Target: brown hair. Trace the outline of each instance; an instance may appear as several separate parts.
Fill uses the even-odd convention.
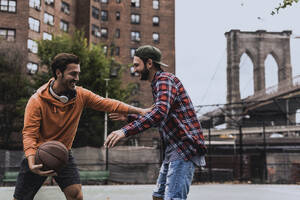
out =
[[[67,66],[67,65],[72,63],[79,64],[79,59],[76,55],[68,53],[58,53],[54,58],[51,64],[52,71],[55,78],[56,80],[57,78],[56,73],[56,69],[58,69],[63,73]]]

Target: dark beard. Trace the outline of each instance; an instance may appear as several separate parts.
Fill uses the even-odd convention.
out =
[[[149,71],[145,66],[142,72],[141,71],[141,76],[140,80],[148,80],[149,75]]]

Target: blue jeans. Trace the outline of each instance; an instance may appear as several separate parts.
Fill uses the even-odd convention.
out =
[[[165,200],[183,200],[187,199],[187,197],[191,183],[193,178],[195,167],[192,161],[184,161],[183,159],[179,159],[179,160],[172,161],[169,163],[163,163],[161,167],[159,176],[157,182],[156,187],[153,192],[153,196],[157,197],[162,198]]]

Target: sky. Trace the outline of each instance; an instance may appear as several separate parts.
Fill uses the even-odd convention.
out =
[[[300,75],[300,2],[279,12],[279,14],[273,15],[269,14],[276,8],[282,0],[223,0],[219,1],[189,0],[175,0],[175,35],[176,65],[176,74],[183,83],[196,107],[202,105],[221,104],[226,103],[226,71],[227,63],[226,40],[224,33],[234,29],[238,29],[242,31],[251,31],[262,30],[280,32],[286,30],[291,30],[292,32],[290,43],[291,47],[291,55],[292,73],[293,77]],[[242,98],[253,94],[253,81],[251,76],[253,65],[249,57],[243,55],[241,58],[240,69]],[[268,87],[277,84],[277,64],[272,56],[268,56],[265,62],[266,70],[266,86]],[[203,113],[214,107],[207,106],[199,110],[199,114]],[[295,39],[298,35],[299,39]]]

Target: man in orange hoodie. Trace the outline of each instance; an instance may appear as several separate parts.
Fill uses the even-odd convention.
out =
[[[78,169],[70,150],[69,152],[69,160],[68,164],[61,172],[57,173],[52,170],[46,171],[41,171],[42,165],[35,165],[35,154],[38,147],[44,142],[54,140],[62,142],[69,150],[71,149],[73,141],[75,137],[78,125],[83,108],[88,107],[98,111],[139,114],[143,115],[149,110],[134,107],[116,100],[101,97],[86,89],[75,85],[79,81],[80,65],[78,57],[72,54],[61,53],[54,58],[51,66],[54,77],[47,83],[39,88],[36,93],[32,95],[27,104],[25,112],[23,134],[23,145],[26,158],[22,161],[14,193],[14,200],[32,200],[43,183],[48,176],[53,176],[56,181],[68,200],[82,200],[83,198]]]

